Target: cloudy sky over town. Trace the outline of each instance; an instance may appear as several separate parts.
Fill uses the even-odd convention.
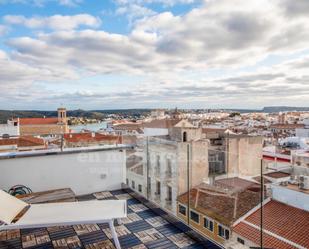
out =
[[[309,106],[309,0],[115,0],[0,0],[0,92],[0,109],[41,109],[52,110],[62,104],[68,108],[97,109],[177,107],[182,108],[257,108],[274,105]]]

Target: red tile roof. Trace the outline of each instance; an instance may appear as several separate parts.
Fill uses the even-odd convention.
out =
[[[4,146],[5,145],[16,145],[19,147],[23,147],[40,146],[44,146],[45,144],[44,140],[43,139],[30,136],[23,136],[16,138],[0,139],[0,145]]]
[[[263,211],[264,213],[263,224],[263,228],[268,231],[287,240],[291,241],[306,248],[309,248],[309,212],[285,204],[274,200],[272,200],[264,205]],[[257,244],[259,243],[259,229],[251,229],[255,226],[260,226],[260,209],[259,209],[245,219],[245,222],[241,222],[234,227],[233,231]],[[294,247],[283,245],[278,246],[278,244],[280,239],[270,235],[268,235],[268,239],[264,241],[264,246],[272,248],[294,248]],[[253,226],[249,225],[253,223]]]
[[[58,122],[58,118],[20,118],[19,120],[19,124],[22,125],[42,125],[53,124],[57,124]]]
[[[109,141],[109,142],[113,141],[116,143],[120,143],[122,142],[122,138],[119,136],[102,134],[98,133],[70,133],[68,134],[64,134],[64,138],[67,142],[71,143],[86,142],[92,142]]]
[[[231,178],[227,178],[216,180],[215,183],[216,185],[233,189],[239,190],[243,190],[247,189],[254,190],[258,189],[259,192],[260,186],[261,185],[254,182],[237,177],[233,177]]]
[[[143,124],[137,123],[121,123],[119,124],[115,124],[113,127],[114,130],[123,130],[130,131],[137,130],[141,129],[142,125]]]
[[[258,205],[260,198],[260,193],[246,189],[241,190],[237,188],[233,188],[229,187],[228,188],[217,185],[202,184],[195,188],[191,189],[190,194],[190,207],[201,213],[206,215],[228,226],[246,213],[253,208]],[[178,197],[178,201],[185,205],[188,203],[188,197],[186,192]]]
[[[237,225],[236,225],[234,229],[232,230],[243,237],[247,238],[249,240],[258,245],[260,245],[260,230],[257,229],[243,222]],[[263,233],[263,246],[266,248],[287,249],[295,249],[297,248],[285,242],[265,233]]]
[[[143,126],[146,128],[162,128],[166,129],[174,127],[176,124],[180,122],[180,119],[155,119],[151,121],[143,123]]]
[[[280,172],[273,172],[265,174],[263,175],[273,178],[283,178],[288,177],[292,174],[284,172],[283,172],[278,171]]]
[[[270,125],[270,128],[281,129],[293,129],[300,128],[304,128],[304,124],[274,124]]]

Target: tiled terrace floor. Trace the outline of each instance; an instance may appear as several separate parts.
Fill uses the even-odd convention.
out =
[[[213,248],[217,249],[218,247],[210,242],[205,245],[201,245],[186,235],[180,230],[162,218],[125,192],[120,191],[103,192],[78,198],[80,201],[94,199],[126,199],[128,206],[128,217],[122,220],[122,224],[115,226],[119,239],[121,245],[123,249],[153,249],[157,248],[164,249],[175,249],[179,248],[192,249]],[[110,231],[107,224],[97,224],[95,225],[89,225],[67,226],[47,228],[17,230],[11,231],[4,231],[0,232],[0,249],[12,249],[16,248],[38,249],[52,248],[63,249],[68,248],[73,249],[77,248],[94,249],[111,249],[115,248],[112,241]]]

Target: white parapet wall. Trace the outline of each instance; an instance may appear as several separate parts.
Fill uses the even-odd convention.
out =
[[[294,207],[309,211],[309,194],[307,193],[302,192],[289,189],[285,187],[277,185],[273,185],[271,186],[272,192],[272,198],[278,201]]]
[[[121,189],[121,185],[126,179],[126,166],[125,147],[118,146],[114,148],[105,148],[99,149],[91,148],[66,151],[49,153],[44,152],[29,154],[17,154],[15,158],[9,157],[4,155],[0,155],[0,189],[7,190],[13,186],[19,184],[25,185],[30,188],[35,192],[61,188],[70,188],[74,191],[76,195],[82,195],[100,191]]]

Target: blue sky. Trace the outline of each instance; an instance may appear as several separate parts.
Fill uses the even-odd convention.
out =
[[[262,0],[165,0],[26,0],[0,0],[0,92],[0,109],[38,109],[53,110],[62,103],[71,109],[158,108],[171,108],[177,106],[181,108],[260,108],[271,105],[309,106],[309,0],[276,0],[272,1]]]

